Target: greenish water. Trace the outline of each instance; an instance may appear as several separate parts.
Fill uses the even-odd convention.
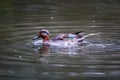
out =
[[[0,0],[0,40],[1,38],[0,45],[0,80],[102,80],[119,80],[120,78],[120,36],[119,38],[120,32],[120,1],[118,0]],[[30,44],[32,41],[32,37],[36,35],[40,31],[38,30],[45,28],[49,30],[51,34],[51,37],[55,36],[61,33],[67,33],[79,31],[83,30],[87,33],[96,33],[100,32],[101,34],[96,36],[90,37],[86,39],[90,44],[85,45],[81,45],[79,49],[66,49],[52,48],[48,46],[40,46],[39,50],[35,48]]]

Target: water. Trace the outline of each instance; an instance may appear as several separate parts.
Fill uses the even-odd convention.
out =
[[[102,80],[119,80],[120,78],[120,36],[119,38],[120,32],[120,22],[119,24],[120,18],[120,0],[23,0],[25,1],[19,0],[1,0],[0,3],[0,40],[1,38],[0,45],[0,80],[62,80]],[[69,49],[61,49],[53,47],[47,46],[40,46],[36,48],[31,45],[32,37],[36,35],[39,30],[44,28],[48,29],[50,32],[52,37],[61,33],[67,33],[79,31],[83,30],[87,33],[96,33],[100,32],[100,35],[90,37],[85,40],[89,42],[89,44],[81,44],[80,48],[74,49],[75,48]]]

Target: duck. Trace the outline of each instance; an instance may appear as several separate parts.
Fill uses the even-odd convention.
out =
[[[31,43],[33,43],[33,45],[38,45],[36,46],[43,45],[47,45],[52,46],[65,48],[72,47],[78,47],[80,43],[82,43],[85,38],[90,36],[93,35],[97,35],[95,34],[90,34],[86,35],[83,31],[76,32],[67,34],[61,34],[56,36],[52,38],[50,38],[50,33],[47,29],[43,29],[39,31],[38,35],[37,35],[31,39],[35,40]],[[40,38],[43,38],[39,40],[36,40]]]

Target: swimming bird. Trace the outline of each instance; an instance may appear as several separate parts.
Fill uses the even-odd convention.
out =
[[[35,45],[43,45],[41,44],[47,45],[59,47],[66,47],[64,48],[71,47],[77,47],[79,43],[81,43],[83,40],[84,39],[89,36],[94,35],[96,34],[92,34],[84,35],[86,34],[82,31],[68,34],[61,34],[55,37],[51,38],[50,39],[50,34],[48,30],[47,29],[43,29],[41,30],[40,30],[39,34],[37,36],[33,37],[33,41],[34,40],[36,41],[32,42],[34,46]],[[40,39],[41,40],[35,40],[37,39],[39,38],[42,38],[42,40]]]

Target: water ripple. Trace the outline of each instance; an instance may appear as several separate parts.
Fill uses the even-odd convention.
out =
[[[118,0],[99,0],[95,1],[91,0],[85,1],[87,0],[68,0],[70,1],[64,0],[23,0],[25,1],[19,0],[8,0],[7,2],[3,0],[0,5],[2,6],[0,10],[1,14],[0,30],[0,45],[1,43],[0,50],[0,79],[3,80],[40,80],[58,80],[56,79],[65,80],[75,80],[87,78],[90,80],[93,80],[90,78],[96,77],[101,78],[105,80],[114,77],[119,77],[120,73],[120,53],[119,55],[120,49],[120,40],[119,34],[120,36],[119,29],[120,31],[119,23],[120,15],[119,17],[120,11],[120,6]],[[88,37],[84,40],[89,44],[81,44],[79,48],[74,50],[72,49],[70,50],[53,48],[49,47],[45,50],[44,46],[35,47],[31,44],[32,40],[32,37],[38,34],[39,30],[44,28],[50,31],[52,37],[62,33],[68,33],[80,31],[84,31],[86,33],[101,33],[100,35]],[[114,79],[112,78],[112,80],[116,80]]]

